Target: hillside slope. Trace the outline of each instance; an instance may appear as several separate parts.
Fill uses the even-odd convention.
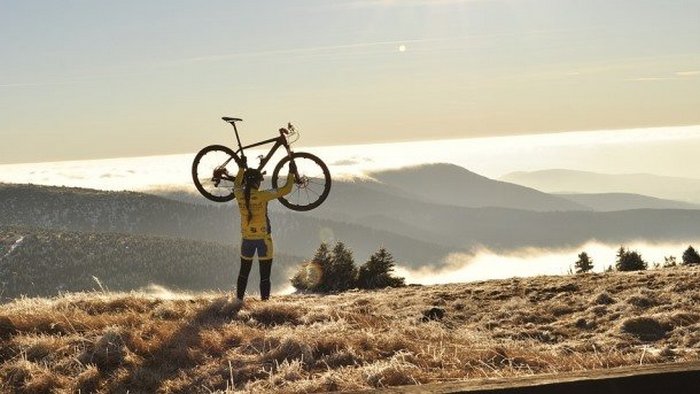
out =
[[[696,203],[700,203],[700,179],[661,176],[649,174],[608,174],[562,169],[552,169],[539,171],[510,173],[500,178],[501,180],[538,189],[550,193],[627,193],[640,194],[660,198]]]
[[[240,241],[239,218],[238,209],[231,203],[214,206],[195,205],[142,193],[126,192],[107,192],[87,189],[41,186],[0,184],[0,225],[88,232],[110,232],[163,237],[171,237],[238,245]],[[276,251],[291,255],[304,256],[311,255],[322,241],[342,240],[352,249],[359,260],[364,260],[382,245],[395,252],[395,257],[410,266],[419,266],[463,248],[453,246],[449,247],[372,227],[370,223],[346,223],[287,210],[270,212]]]
[[[139,294],[72,294],[52,299],[21,299],[0,306],[0,392],[63,390],[101,393],[118,392],[207,393],[217,390],[294,393],[358,389],[483,378],[516,376],[700,359],[700,269],[678,268],[635,273],[613,273],[515,279],[423,287],[410,287],[369,292],[360,291],[331,296],[297,295],[273,298],[269,303],[251,300],[242,305],[218,294],[192,296],[174,294],[163,299]]]
[[[498,207],[540,211],[588,210],[588,208],[577,203],[530,188],[511,183],[493,180],[477,174],[455,165],[447,164],[434,164],[373,173],[370,175],[384,184],[400,189],[408,196],[418,196],[427,201],[435,203],[454,206],[475,208],[484,207]]]
[[[22,296],[53,296],[62,291],[83,291],[104,288],[116,291],[134,290],[154,284],[182,290],[203,290],[232,289],[237,275],[240,251],[235,247],[218,243],[171,238],[111,233],[93,233],[4,227],[0,226],[0,300]],[[288,286],[288,279],[303,258],[277,253],[272,280],[275,291]],[[249,290],[257,292],[257,282],[253,278]]]
[[[580,204],[587,206],[596,211],[614,211],[636,209],[700,209],[700,205],[679,201],[664,199],[629,193],[600,193],[568,194],[564,193],[557,195]]]
[[[392,198],[390,191],[373,190],[371,185],[360,183],[358,189],[349,184],[333,192],[326,205],[309,212],[274,211],[270,213],[277,250],[291,255],[309,256],[321,241],[343,240],[354,252],[357,260],[363,261],[381,246],[386,247],[404,266],[415,267],[440,264],[444,256],[482,245],[498,251],[506,251],[528,246],[549,247],[576,246],[593,239],[603,242],[622,243],[634,240],[665,241],[694,241],[700,233],[700,210],[634,210],[610,212],[577,211],[541,212],[501,208],[469,208],[443,205],[401,197]],[[0,223],[18,226],[92,232],[114,232],[220,242],[226,244],[239,244],[238,210],[227,204],[222,207],[199,206],[138,193],[85,191],[80,189],[17,185],[0,185]],[[362,199],[368,188],[376,198]],[[353,222],[341,222],[343,216]]]

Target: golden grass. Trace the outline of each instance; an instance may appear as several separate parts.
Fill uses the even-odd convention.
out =
[[[24,298],[0,306],[0,392],[129,392],[133,393],[284,392],[313,392],[393,386],[489,377],[505,377],[673,361],[700,360],[700,269],[680,267],[639,273],[615,273],[503,280],[436,286],[415,286],[371,292],[354,291],[338,295],[297,295],[277,297],[266,303],[251,298],[242,304],[222,293],[162,298],[140,293],[70,293],[52,299]]]

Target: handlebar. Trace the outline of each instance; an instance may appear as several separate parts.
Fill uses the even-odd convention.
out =
[[[290,134],[292,134],[296,132],[295,127],[290,123],[289,122],[286,128],[280,128],[279,131],[281,135],[285,135],[286,136]]]

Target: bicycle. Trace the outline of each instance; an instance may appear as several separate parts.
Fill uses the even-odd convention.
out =
[[[278,199],[284,206],[297,211],[307,211],[315,208],[322,204],[328,196],[331,188],[331,178],[327,165],[319,158],[312,154],[304,152],[293,152],[290,145],[298,140],[299,134],[292,124],[288,123],[287,127],[278,129],[280,136],[244,146],[242,146],[236,124],[243,119],[230,117],[222,117],[223,120],[233,126],[238,144],[238,150],[234,152],[231,148],[223,145],[211,145],[202,149],[196,154],[192,166],[192,176],[196,188],[207,199],[217,202],[228,202],[235,198],[233,190],[236,174],[239,168],[247,169],[247,159],[243,150],[269,144],[274,144],[266,155],[257,156],[260,161],[257,169],[266,174],[262,170],[280,147],[284,147],[287,153],[275,166],[271,178],[272,187],[276,188],[286,182],[286,173],[282,171],[292,160],[296,165],[296,171],[291,172],[295,175],[296,181],[291,193]]]

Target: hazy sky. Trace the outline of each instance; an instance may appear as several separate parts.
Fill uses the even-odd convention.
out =
[[[232,133],[219,117],[226,114],[243,117],[243,140],[249,142],[273,136],[277,128],[290,120],[301,125],[304,145],[335,144],[521,134],[555,131],[700,124],[700,0],[346,0],[168,1],[0,0],[0,163],[23,162],[194,152],[207,143],[232,141]]]

